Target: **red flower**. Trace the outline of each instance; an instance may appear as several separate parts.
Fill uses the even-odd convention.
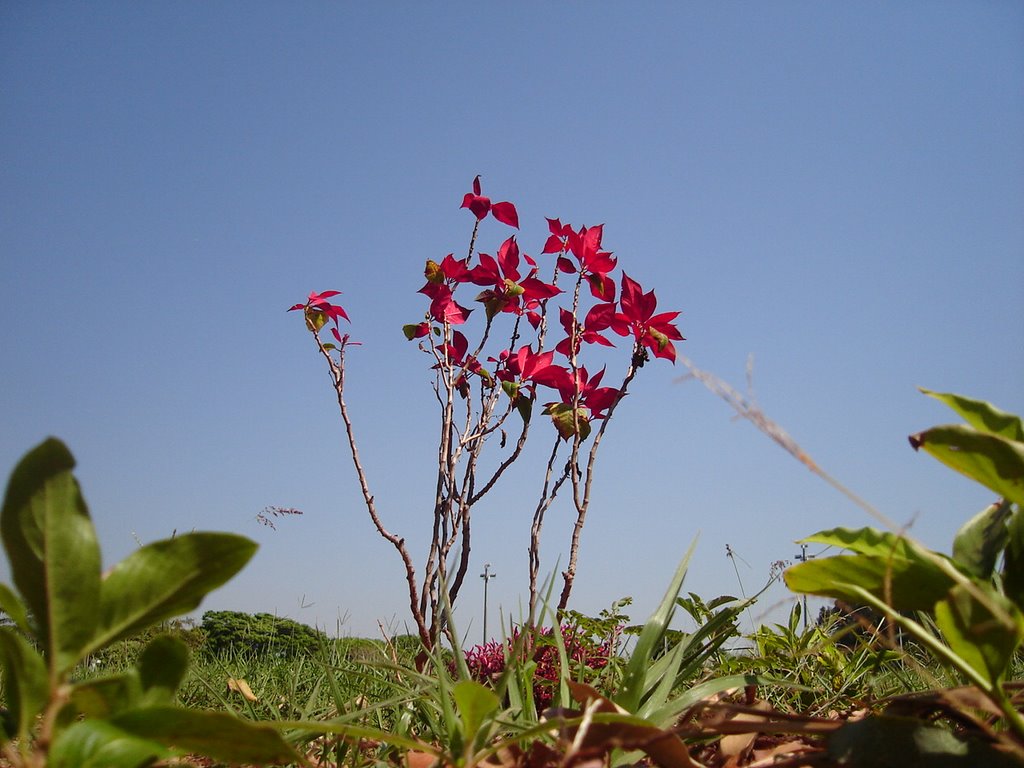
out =
[[[639,284],[623,273],[620,305],[622,312],[615,315],[611,327],[618,335],[626,336],[632,333],[639,344],[648,349],[657,357],[675,362],[676,355],[672,340],[682,341],[684,339],[672,321],[681,313],[671,312],[654,315],[657,301],[653,290],[645,294]]]
[[[478,221],[482,220],[489,212],[500,222],[518,229],[519,227],[517,211],[512,203],[508,202],[491,203],[490,198],[481,195],[480,175],[473,180],[473,192],[465,194],[461,208],[468,208],[476,217]]]

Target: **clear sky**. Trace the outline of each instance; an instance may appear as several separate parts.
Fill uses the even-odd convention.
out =
[[[631,276],[657,291],[660,308],[682,310],[683,353],[742,388],[749,353],[758,401],[820,464],[931,546],[946,550],[957,527],[991,495],[909,448],[907,434],[954,417],[915,387],[961,392],[1024,412],[1024,5],[1014,1],[892,3],[271,3],[3,3],[0,7],[0,464],[6,474],[23,452],[51,433],[70,444],[109,564],[144,542],[192,529],[229,529],[262,544],[251,566],[203,607],[276,612],[352,634],[375,634],[377,621],[406,621],[402,570],[393,550],[374,534],[361,503],[327,375],[292,305],[313,290],[339,289],[361,347],[350,354],[349,398],[367,471],[383,517],[423,559],[429,522],[436,410],[425,360],[399,329],[422,316],[423,261],[466,248],[473,218],[458,206],[478,173],[486,194],[518,205],[522,249],[538,255],[547,233],[544,217],[605,227],[605,242]],[[630,594],[636,620],[652,607],[693,536],[701,535],[686,586],[706,597],[740,591],[727,543],[748,594],[765,581],[771,561],[793,558],[796,539],[824,528],[872,522],[697,384],[675,380],[685,371],[660,361],[645,368],[609,429],[584,542],[574,606],[590,613]],[[535,452],[529,470],[477,512],[473,573],[492,563],[491,604],[516,614],[526,583],[528,527],[543,460]],[[560,506],[548,526],[545,569],[565,550],[568,510]],[[476,578],[464,589],[460,623],[476,637],[483,584]],[[269,530],[254,519],[267,504],[300,508],[305,514]],[[488,219],[479,245],[492,254],[508,230]],[[778,588],[759,606],[759,616],[788,595]]]

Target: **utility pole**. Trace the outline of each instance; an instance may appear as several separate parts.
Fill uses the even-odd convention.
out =
[[[801,552],[795,555],[795,559],[801,562],[805,562],[810,559],[814,559],[814,555],[808,555],[807,552],[808,545],[805,543],[801,543]],[[803,605],[803,619],[804,631],[806,632],[808,628],[808,618],[807,613],[808,609],[807,596],[805,592],[802,597]]]
[[[488,643],[487,626],[488,602],[488,584],[490,579],[494,578],[498,575],[490,572],[491,564],[487,562],[484,567],[484,572],[480,576],[484,581],[483,614],[483,643]]]

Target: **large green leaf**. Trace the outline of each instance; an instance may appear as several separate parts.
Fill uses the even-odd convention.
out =
[[[1019,504],[1014,509],[1007,526],[1008,537],[1004,551],[1004,558],[1002,572],[1003,589],[1006,596],[1016,604],[1019,610],[1024,611],[1024,512]]]
[[[229,580],[245,565],[255,552],[257,545],[250,540],[233,534],[200,532],[187,534],[150,544],[137,550],[122,561],[107,575],[102,585],[99,627],[94,642],[96,648],[159,622],[194,610],[206,594]]]
[[[841,555],[807,561],[788,568],[783,575],[789,589],[797,592],[837,598],[855,605],[859,602],[859,595],[849,589],[849,585],[857,585],[897,610],[932,610],[936,602],[942,599],[953,585],[952,579],[933,565],[912,560],[861,555]]]
[[[106,718],[137,705],[141,698],[141,686],[137,670],[131,668],[127,671],[96,677],[75,684],[71,690],[70,699],[77,713],[89,718]]]
[[[6,584],[0,584],[0,611],[7,615],[15,625],[25,633],[29,633],[30,630],[27,613],[24,603],[20,599]]]
[[[939,393],[921,388],[921,392],[946,404],[962,417],[977,430],[1002,436],[1011,440],[1024,442],[1024,425],[1019,417],[999,409],[986,402],[950,393]]]
[[[1024,504],[1024,443],[991,434],[980,432],[966,425],[945,425],[929,429],[908,438],[915,449],[923,449],[943,463],[987,487],[1000,496],[1019,504]]]
[[[936,623],[952,650],[971,665],[977,673],[991,683],[998,684],[1003,680],[1015,652],[1024,636],[1024,621],[1014,605],[990,588],[976,585],[985,599],[980,601],[975,593],[962,584],[951,589],[948,597],[938,602],[935,607]]]
[[[135,709],[116,716],[111,721],[116,727],[137,737],[230,763],[255,764],[298,761],[299,757],[272,726],[245,721],[227,713],[198,711],[169,706],[160,706]]]
[[[76,463],[65,445],[55,438],[49,438],[27,454],[12,472],[0,517],[0,532],[10,563],[14,581],[39,626],[40,639],[54,677],[63,675],[76,664],[93,635],[97,618],[100,588],[100,553],[96,535],[78,485],[71,472]]]
[[[474,680],[461,680],[452,687],[452,694],[461,719],[465,741],[469,744],[474,743],[482,726],[500,707],[500,703],[493,691]]]
[[[917,719],[882,716],[871,716],[858,721],[848,722],[827,737],[827,753],[837,764],[854,768],[906,768],[910,766],[926,766],[930,768],[1007,768],[1020,765],[1012,757],[979,740],[964,741],[949,730]]]
[[[20,737],[26,739],[49,698],[49,682],[45,663],[38,653],[21,634],[9,627],[0,627],[0,667],[3,671],[3,685],[4,700],[9,711],[13,733],[3,734],[7,738]]]
[[[188,672],[189,662],[189,649],[181,639],[165,634],[156,637],[148,643],[139,658],[138,666],[141,685],[145,693],[145,701],[151,704],[172,703],[176,693]]]
[[[971,575],[981,579],[991,578],[999,555],[1005,547],[1009,536],[1006,523],[1011,514],[1012,507],[1009,502],[1002,500],[987,507],[962,526],[955,537],[953,545],[953,560]]]
[[[156,741],[135,736],[104,720],[89,719],[78,722],[59,735],[50,752],[47,764],[52,768],[139,768],[150,765],[162,758],[171,756],[171,751]]]
[[[853,529],[840,527],[821,531],[803,539],[798,543],[817,543],[840,548],[854,553],[889,558],[909,559],[926,563],[928,558],[912,541],[903,536],[868,527]]]

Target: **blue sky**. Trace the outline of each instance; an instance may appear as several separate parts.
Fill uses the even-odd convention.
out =
[[[741,388],[750,353],[758,401],[820,464],[931,546],[946,550],[956,528],[991,496],[908,447],[907,434],[952,418],[915,387],[961,392],[1024,412],[1024,6],[1014,2],[445,4],[7,2],[0,7],[0,379],[3,383],[0,463],[7,473],[22,453],[50,433],[72,448],[108,563],[174,530],[217,529],[249,534],[262,545],[251,566],[203,607],[276,612],[358,635],[406,618],[400,563],[366,518],[326,374],[297,315],[284,312],[312,290],[339,289],[361,347],[350,354],[349,397],[368,474],[384,519],[422,558],[428,530],[436,413],[425,360],[399,331],[422,314],[422,264],[466,247],[472,219],[458,204],[478,172],[489,195],[518,205],[522,249],[538,255],[547,233],[544,216],[605,228],[605,241],[629,274],[657,291],[660,308],[682,310],[683,353]],[[645,368],[609,430],[584,543],[574,607],[592,613],[629,594],[637,620],[652,607],[693,536],[701,535],[686,586],[706,597],[740,591],[727,543],[748,594],[765,581],[771,561],[793,558],[796,539],[823,528],[872,522],[694,382],[679,383],[683,368],[662,363]],[[518,479],[477,512],[473,572],[492,563],[491,604],[516,615],[526,582],[528,527],[542,464],[538,452]],[[552,570],[567,537],[567,509],[550,521],[544,565]],[[465,587],[459,621],[477,634],[482,581]],[[266,505],[297,507],[306,513],[269,531],[254,520]],[[488,220],[479,245],[493,254],[507,229]],[[788,597],[775,588],[757,609],[761,616]]]

